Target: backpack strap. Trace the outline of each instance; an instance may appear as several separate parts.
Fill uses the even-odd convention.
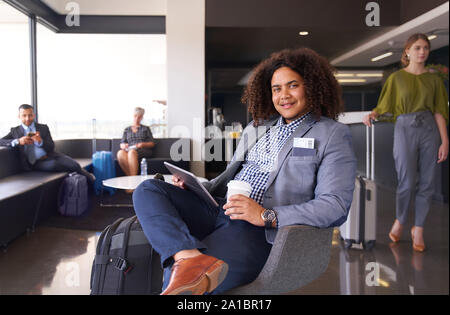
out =
[[[122,247],[119,254],[119,257],[117,257],[115,263],[115,267],[121,271],[119,275],[119,284],[116,289],[118,290],[117,294],[121,295],[123,292],[123,284],[126,273],[132,269],[132,267],[127,260],[127,252],[131,228],[133,224],[136,220],[136,215],[126,220],[124,228],[124,234]]]
[[[103,292],[104,282],[105,282],[106,270],[105,266],[110,263],[111,258],[109,254],[109,249],[113,235],[119,225],[125,218],[120,218],[106,228],[101,234],[99,238],[96,251],[96,255],[94,260],[95,268],[95,273],[93,285],[94,290],[93,294],[100,294]]]

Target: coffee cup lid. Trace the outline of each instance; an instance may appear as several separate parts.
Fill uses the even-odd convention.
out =
[[[244,189],[251,192],[252,188],[250,184],[248,182],[237,180],[232,180],[227,184],[228,188],[230,185],[237,185],[239,188]]]

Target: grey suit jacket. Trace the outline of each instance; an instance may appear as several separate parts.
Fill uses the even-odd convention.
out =
[[[274,209],[277,213],[279,227],[290,225],[308,225],[322,228],[335,226],[339,226],[346,220],[352,200],[356,173],[356,160],[352,147],[350,130],[347,126],[325,117],[321,117],[319,121],[310,115],[300,125],[288,139],[278,155],[278,158],[269,176],[263,201],[263,208]],[[240,141],[232,159],[224,172],[204,185],[211,194],[220,197],[225,197],[227,189],[226,185],[240,170],[246,154],[263,134],[269,128],[276,123],[279,116],[264,122],[263,126],[255,128],[251,122],[244,130]],[[292,150],[294,139],[299,137],[315,138],[314,151],[309,151],[311,155],[298,154]],[[278,229],[268,228],[266,232],[266,240],[272,244]]]

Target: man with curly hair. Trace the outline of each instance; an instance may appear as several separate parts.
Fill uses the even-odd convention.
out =
[[[308,225],[322,228],[340,226],[346,219],[351,204],[356,173],[356,161],[352,148],[349,127],[335,121],[342,108],[341,91],[328,61],[310,49],[301,48],[294,50],[282,50],[256,66],[245,90],[242,100],[247,106],[254,119],[245,129],[232,160],[225,171],[213,180],[204,183],[205,187],[218,201],[219,207],[210,207],[192,192],[186,189],[180,179],[174,178],[176,186],[153,180],[144,181],[136,190],[133,196],[136,212],[148,240],[160,255],[162,264],[165,269],[164,294],[202,294],[206,292],[221,294],[232,288],[251,282],[256,278],[266,262],[278,228],[289,225]],[[225,201],[227,183],[231,180],[240,180],[249,183],[253,189],[250,196],[234,195]]]

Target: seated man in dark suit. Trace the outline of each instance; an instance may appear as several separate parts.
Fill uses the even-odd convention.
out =
[[[95,180],[95,176],[85,170],[75,161],[71,158],[63,154],[54,151],[54,143],[47,125],[34,122],[35,116],[32,106],[24,104],[19,107],[19,118],[23,124],[12,128],[10,132],[0,140],[0,145],[14,147],[18,146],[20,153],[20,157],[22,168],[27,171],[31,170],[48,171],[61,171],[76,172],[86,176],[91,183]]]

